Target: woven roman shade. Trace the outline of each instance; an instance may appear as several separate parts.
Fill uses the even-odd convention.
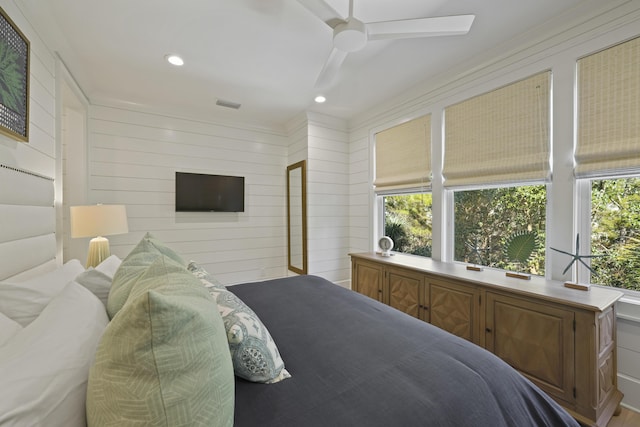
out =
[[[445,108],[445,152],[443,172],[445,186],[468,186],[548,180],[550,176],[550,89],[551,72],[547,71]]]
[[[578,61],[578,113],[577,142],[575,155],[576,165],[575,174],[579,177],[598,176],[614,174],[622,174],[640,169],[640,37],[583,58]]]
[[[375,134],[375,177],[374,184],[376,193],[400,191],[412,189],[424,189],[429,187],[431,183],[431,115],[430,114],[412,120]]]

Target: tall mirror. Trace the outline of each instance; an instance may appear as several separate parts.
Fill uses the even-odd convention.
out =
[[[299,274],[307,274],[307,226],[306,203],[306,162],[303,160],[287,167],[287,214],[288,236],[288,269]]]

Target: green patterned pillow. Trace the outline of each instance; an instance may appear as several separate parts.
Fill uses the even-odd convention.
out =
[[[148,232],[123,261],[113,277],[113,281],[109,293],[107,303],[107,312],[112,319],[122,307],[127,300],[132,288],[139,277],[140,272],[144,270],[160,256],[164,255],[182,265],[187,265],[178,254],[156,239]]]
[[[136,425],[179,426],[232,426],[234,413],[234,376],[223,323],[210,296],[198,280],[179,263],[161,254],[145,269],[140,271],[125,303],[106,328],[96,354],[96,361],[90,372],[87,395],[87,420],[89,426],[125,426]]]
[[[285,367],[277,347],[270,333],[252,309],[247,306],[241,299],[227,289],[192,260],[187,267],[202,283],[217,302],[218,309],[223,319],[234,369],[236,375],[249,381],[263,383],[273,383],[278,382],[291,376]]]

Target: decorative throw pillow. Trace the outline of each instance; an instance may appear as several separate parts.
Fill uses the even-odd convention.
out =
[[[27,326],[39,315],[55,296],[63,290],[68,283],[85,270],[81,263],[76,258],[52,271],[31,279],[19,282],[6,281],[0,282],[0,312],[23,326]]]
[[[286,369],[277,347],[270,333],[252,309],[247,306],[243,301],[218,282],[201,267],[192,261],[187,268],[198,278],[217,302],[218,309],[223,319],[234,369],[236,375],[249,381],[263,383],[275,383],[292,376]]]
[[[190,261],[187,267],[187,269],[195,275],[198,279],[203,279],[202,283],[204,284],[207,289],[214,287],[220,289],[226,289],[226,287],[214,277],[207,272],[207,271],[194,261]]]
[[[22,326],[13,320],[0,313],[0,347],[19,331],[23,329]]]
[[[224,326],[211,298],[199,282],[184,266],[164,255],[160,256],[146,268],[140,271],[124,305],[113,318],[105,331],[97,352],[95,365],[91,368],[87,397],[87,418],[89,426],[159,425],[166,426],[232,426],[234,413],[234,376],[224,332]]]
[[[86,426],[85,406],[87,381],[98,343],[108,321],[104,306],[94,295],[80,285],[71,282],[49,303],[35,320],[15,334],[0,349],[0,426],[13,426],[82,427]]]
[[[116,255],[112,255],[94,268],[90,268],[77,276],[75,281],[89,290],[101,300],[106,308],[109,293],[113,280],[115,274],[122,261]]]
[[[139,276],[141,271],[145,270],[151,264],[160,256],[164,255],[182,265],[186,265],[180,256],[161,242],[153,237],[150,233],[147,233],[123,261],[114,276],[107,300],[107,311],[111,319],[120,310],[129,296],[131,290]]]

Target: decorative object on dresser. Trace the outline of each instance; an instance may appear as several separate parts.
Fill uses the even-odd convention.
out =
[[[483,267],[482,265],[484,262],[481,253],[485,249],[480,247],[479,242],[478,236],[476,236],[474,244],[469,241],[466,241],[465,244],[477,258],[477,263],[466,266],[466,269],[472,271],[483,271]]]
[[[511,234],[505,241],[503,249],[506,258],[510,261],[514,261],[519,269],[520,271],[525,267],[527,262],[530,258],[537,246],[537,237],[536,233],[529,231],[521,231]],[[522,279],[531,279],[531,274],[518,271],[507,271],[505,276]]]
[[[381,250],[381,255],[386,257],[391,256],[391,250],[392,250],[394,246],[394,242],[391,238],[387,236],[384,236],[379,239],[378,244]]]
[[[125,205],[99,205],[77,206],[70,207],[71,236],[73,238],[92,237],[89,246],[86,267],[95,267],[110,256],[109,240],[104,236],[128,233],[128,225]]]
[[[583,424],[591,426],[605,426],[613,414],[620,409],[622,394],[617,387],[616,313],[615,302],[623,295],[620,291],[595,287],[588,294],[563,287],[562,283],[535,276],[529,281],[524,282],[504,276],[500,271],[486,270],[480,275],[465,269],[463,265],[398,254],[392,258],[382,257],[374,253],[352,254],[352,289],[468,340],[490,351],[511,365],[547,393]]]
[[[551,247],[552,250],[571,256],[572,258],[567,267],[563,271],[563,275],[577,262],[581,263],[593,274],[595,274],[594,270],[582,259],[585,258],[591,258],[600,257],[604,255],[580,255],[579,234],[577,234],[576,237],[575,253],[571,253],[558,249]],[[564,282],[564,286],[571,288],[585,291],[590,289],[590,284],[583,284],[578,281],[578,271],[576,267],[576,278],[575,282],[571,281]]]
[[[30,65],[30,42],[9,17],[1,7],[0,10],[0,67],[2,71],[0,75],[0,132],[20,141],[28,142],[29,136],[29,87]]]

